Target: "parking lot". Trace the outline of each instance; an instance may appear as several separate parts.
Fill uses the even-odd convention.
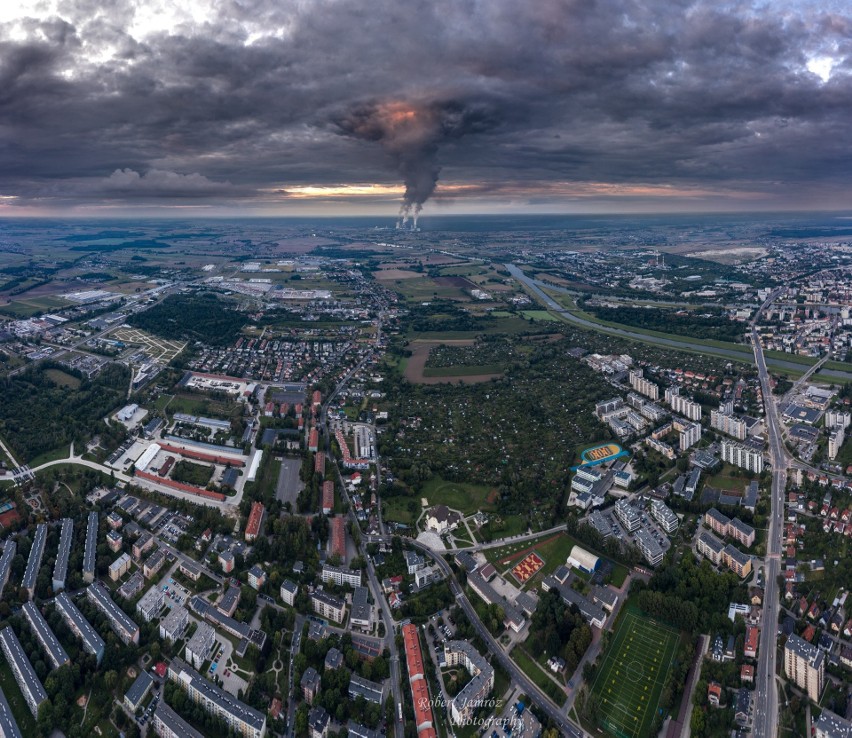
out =
[[[191,594],[187,589],[173,579],[170,573],[163,577],[160,582],[160,586],[164,593],[166,606],[170,608],[186,604]]]
[[[644,509],[637,507],[642,521],[642,527],[646,528],[660,545],[665,552],[672,546],[668,536],[665,532],[658,524],[656,520],[650,515],[650,503],[647,503],[648,506]],[[623,542],[633,542],[634,538],[633,534],[628,533],[616,516],[613,507],[601,512],[610,527],[611,535]]]
[[[160,685],[156,680],[151,689],[153,697],[141,715],[135,718],[138,725],[142,728],[151,718],[157,706],[160,696]]]

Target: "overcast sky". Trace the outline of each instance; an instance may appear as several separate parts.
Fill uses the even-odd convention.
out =
[[[762,4],[652,0],[61,0],[20,0],[0,3],[0,215],[74,212],[82,214],[396,214],[402,205],[428,213],[473,212],[589,212],[800,209],[846,209],[852,194],[852,12],[849,3],[775,1]]]

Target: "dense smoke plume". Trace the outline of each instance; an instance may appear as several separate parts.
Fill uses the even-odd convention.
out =
[[[399,101],[388,101],[361,105],[348,110],[335,122],[342,132],[355,138],[380,143],[392,158],[405,186],[398,226],[405,225],[411,217],[414,228],[423,205],[435,191],[441,167],[437,160],[438,149],[444,142],[492,129],[496,124],[496,115],[488,106],[464,104],[457,102],[435,102],[422,104]]]

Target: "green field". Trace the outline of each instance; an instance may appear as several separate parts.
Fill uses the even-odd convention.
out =
[[[45,371],[45,375],[58,386],[76,389],[80,387],[81,383],[80,379],[59,369],[52,368]]]
[[[556,322],[560,322],[559,318],[545,310],[526,310],[522,311],[522,315],[535,321]]]
[[[523,557],[518,558],[510,564],[499,564],[500,560],[508,556],[528,549],[536,551],[545,562],[543,567],[526,584],[527,588],[537,588],[542,579],[552,573],[561,565],[566,564],[568,556],[575,544],[587,550],[592,550],[589,546],[578,541],[565,532],[554,534],[558,536],[552,540],[554,533],[538,539],[509,544],[498,548],[485,550],[486,559],[493,564],[501,572],[514,565]],[[615,587],[621,587],[628,573],[627,567],[613,561],[613,570],[610,581]],[[601,558],[609,558],[598,552],[592,551]]]
[[[488,500],[489,495],[493,492],[492,488],[482,485],[448,482],[438,477],[433,477],[423,487],[419,495],[426,498],[430,506],[443,504],[453,509],[459,510],[465,514],[473,514],[479,510],[492,511],[496,509],[496,505]]]
[[[599,699],[603,726],[614,738],[648,738],[668,670],[671,664],[679,638],[677,631],[633,612],[625,612],[592,687],[592,691]]]
[[[423,370],[423,377],[450,377],[473,376],[491,374],[501,374],[505,369],[505,365],[499,364],[488,364],[486,365],[475,365],[467,366],[459,365],[448,367],[425,367]]]
[[[12,300],[6,305],[0,307],[0,313],[22,318],[29,317],[37,313],[49,312],[52,310],[68,306],[70,302],[58,297],[46,295],[29,297],[24,296]]]
[[[387,281],[382,281],[383,284],[401,294],[404,299],[417,302],[438,299],[470,300],[469,296],[459,287],[439,284],[430,278],[425,277]]]
[[[70,454],[70,446],[64,446],[41,454],[34,458],[25,461],[20,459],[18,460],[22,463],[26,463],[33,468],[47,462],[52,461],[69,458]]]

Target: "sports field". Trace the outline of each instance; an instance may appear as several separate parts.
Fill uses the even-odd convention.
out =
[[[523,583],[538,572],[544,565],[544,561],[537,553],[533,552],[529,554],[512,569],[512,575],[519,583]]]
[[[677,631],[633,612],[626,612],[610,646],[606,657],[592,687],[592,692],[599,697],[603,728],[617,738],[648,738],[660,696],[679,638]]]

